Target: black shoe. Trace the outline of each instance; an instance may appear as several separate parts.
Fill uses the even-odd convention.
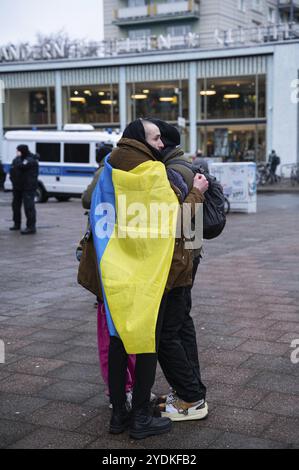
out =
[[[142,412],[135,412],[132,419],[129,431],[131,437],[135,439],[142,439],[154,435],[158,435],[166,433],[171,430],[172,423],[169,418],[154,417],[149,415]]]
[[[9,228],[10,231],[15,231],[20,230],[20,226],[17,226],[15,225]]]
[[[130,421],[130,414],[125,407],[124,409],[117,410],[113,410],[110,422],[109,431],[110,433],[115,434],[119,434],[123,432],[129,427]]]
[[[25,228],[27,229],[21,230],[21,234],[32,234],[36,233],[36,229],[34,228]]]

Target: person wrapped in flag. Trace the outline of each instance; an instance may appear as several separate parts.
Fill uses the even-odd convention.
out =
[[[179,205],[182,201],[182,196],[178,188],[169,183],[164,165],[159,159],[163,145],[158,127],[149,121],[137,120],[127,127],[116,149],[106,158],[104,167],[93,192],[90,217],[93,238],[110,336],[109,357],[109,388],[113,411],[110,423],[110,432],[115,433],[123,432],[130,425],[130,436],[139,439],[155,434],[161,434],[170,430],[171,422],[168,418],[152,418],[149,408],[150,394],[154,382],[157,359],[157,350],[167,295],[167,291],[173,287],[178,279],[182,279],[182,271],[186,270],[186,259],[182,260],[181,250],[183,241],[176,241],[175,236]],[[126,406],[125,383],[128,354],[136,354],[135,379],[132,407],[132,418],[130,421]],[[195,177],[194,187],[187,197],[193,205],[204,200],[201,190],[202,183]],[[157,215],[157,208],[167,208],[167,217]],[[190,249],[185,251],[188,259]]]

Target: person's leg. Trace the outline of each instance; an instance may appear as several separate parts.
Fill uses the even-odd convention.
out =
[[[132,409],[135,410],[149,408],[151,390],[154,384],[157,364],[157,353],[150,354],[136,354],[135,375],[135,381],[133,391]],[[160,340],[161,331],[164,319],[164,313],[167,303],[167,298],[165,295],[162,299],[158,315],[156,329],[156,350],[158,347]]]
[[[200,367],[198,355],[198,350],[196,336],[196,332],[193,320],[190,314],[192,307],[192,295],[191,290],[193,286],[199,263],[200,263],[200,256],[194,258],[193,266],[192,281],[192,286],[186,287],[185,291],[186,301],[186,310],[185,317],[182,324],[179,334],[182,344],[187,356],[189,363],[198,379],[199,388],[201,392],[203,399],[206,394],[206,388],[202,382],[201,379]]]
[[[22,195],[22,191],[13,190],[13,195],[12,206],[13,216],[14,226],[20,228],[21,226],[21,215]]]
[[[186,292],[185,288],[174,288],[168,295],[166,308],[164,314],[164,318],[158,352],[159,363],[168,382],[182,400],[191,403],[196,402],[204,397],[199,385],[198,378],[190,364],[189,360],[180,338],[180,331],[185,319],[186,311]]]
[[[105,309],[104,308],[104,304],[100,301],[98,301],[97,316],[97,326],[98,348],[99,358],[101,373],[104,382],[107,387],[106,393],[109,395],[108,374],[108,361],[109,351],[110,337],[106,319]]]
[[[34,197],[35,197],[35,191],[24,191],[24,197],[23,195],[25,213],[27,220],[27,228],[30,229],[35,230],[36,226],[36,213]]]
[[[126,378],[127,358],[127,354],[125,350],[124,346],[120,338],[113,336],[110,337],[109,354],[109,365],[108,370],[109,386],[110,400],[113,406],[113,409],[120,409],[124,407],[126,401],[125,386]]]
[[[154,435],[159,435],[170,431],[171,427],[171,420],[167,417],[153,417],[150,407],[150,399],[151,389],[154,383],[157,361],[157,353],[150,354],[136,354],[135,381],[133,392],[132,409],[132,418],[130,428],[130,436],[136,439],[142,439]],[[162,299],[159,311],[156,328],[156,344],[158,346],[164,311],[166,304],[166,295]]]

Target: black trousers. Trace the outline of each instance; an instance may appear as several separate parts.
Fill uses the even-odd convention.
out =
[[[36,219],[35,200],[34,202],[35,194],[35,190],[25,190],[21,191],[17,190],[13,190],[13,198],[12,205],[13,215],[13,219],[15,226],[20,227],[21,225],[21,211],[22,203],[23,201],[25,214],[27,221],[26,227],[31,229],[35,227],[36,223]]]
[[[109,374],[108,372],[110,399],[114,409],[120,408],[124,406],[126,399],[125,389],[127,361],[128,357],[121,339],[117,337],[111,336],[109,350]],[[154,384],[157,364],[157,353],[149,353],[145,354],[136,354],[135,377],[135,381],[133,391],[132,407],[133,411],[143,410],[147,410],[150,402],[150,396],[151,390]],[[166,302],[166,295],[162,299],[157,320],[156,333],[156,344],[158,346]]]
[[[202,382],[201,378],[196,337],[196,333],[192,317],[190,315],[192,305],[191,294],[192,285],[189,287],[181,287],[172,289],[168,294],[160,340],[158,354],[158,359],[166,379],[170,385],[181,399],[187,402],[195,402],[206,397],[206,388]],[[199,258],[194,260],[193,271],[193,283],[195,278],[196,273],[199,262]]]

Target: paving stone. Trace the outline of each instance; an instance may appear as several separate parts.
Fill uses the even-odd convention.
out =
[[[241,338],[237,338],[225,335],[219,336],[221,335],[210,334],[205,332],[201,332],[198,336],[198,343],[203,347],[214,347],[221,350],[232,350],[246,341],[245,339]]]
[[[32,433],[37,427],[26,423],[20,423],[4,419],[1,419],[0,424],[0,448],[6,448],[15,441],[20,439],[28,434]]]
[[[102,383],[102,379],[101,379],[99,367],[98,365],[80,364],[75,364],[71,363],[73,364],[68,364],[53,371],[48,374],[49,377],[59,378],[63,379],[76,380],[83,382],[88,382],[96,384]]]
[[[259,339],[265,341],[274,341],[281,337],[282,335],[281,331],[277,331],[272,329],[258,329],[251,327],[253,328],[243,328],[238,330],[237,332],[233,333],[233,337],[234,336],[242,338]]]
[[[21,395],[18,395],[14,393],[6,393],[0,392],[0,416],[9,419],[20,420],[29,415],[34,411],[44,406],[48,403],[48,400],[43,399],[39,398]]]
[[[95,327],[94,333],[90,334],[86,333],[78,334],[76,337],[65,342],[65,344],[73,346],[92,346],[96,347],[97,345],[97,332]]]
[[[220,364],[233,366],[237,367],[247,360],[252,355],[246,352],[240,351],[218,351],[214,349],[210,348],[203,353],[201,353],[201,362],[204,364]]]
[[[78,333],[62,330],[63,331],[55,330],[51,330],[43,328],[33,334],[32,334],[26,337],[30,341],[37,341],[41,342],[42,341],[46,342],[55,343],[65,342],[70,339],[78,337]]]
[[[99,355],[97,347],[87,347],[82,346],[78,347],[74,347],[66,352],[59,355],[60,360],[68,361],[71,362],[75,362],[83,364],[93,364],[99,366]]]
[[[241,351],[244,351],[253,353],[270,354],[273,356],[279,356],[283,355],[287,350],[288,352],[288,346],[283,344],[279,344],[274,342],[263,341],[251,340],[247,340],[247,341],[241,344],[238,349]]]
[[[56,400],[65,401],[75,403],[81,403],[93,396],[97,393],[102,393],[98,385],[88,383],[84,382],[77,382],[71,381],[61,380],[57,383],[49,386],[38,393],[39,396],[49,399]]]
[[[74,432],[62,431],[45,427],[41,427],[27,436],[22,439],[18,440],[12,445],[8,446],[9,449],[79,449],[84,448],[92,441],[91,437]]]
[[[270,355],[254,354],[247,361],[242,364],[242,368],[250,368],[258,370],[270,371],[278,373],[283,373],[298,376],[299,374],[299,369],[297,365],[292,363],[289,356],[288,358],[284,357],[274,357]]]
[[[214,383],[217,382],[221,382],[225,384],[240,385],[244,385],[251,378],[258,373],[254,370],[245,369],[241,367],[236,367],[212,365],[207,365],[202,371],[202,377],[204,381],[208,380]]]
[[[16,339],[27,337],[33,333],[37,331],[37,329],[33,327],[23,327],[25,326],[20,327],[12,326],[8,326],[6,327],[1,324],[0,325],[0,336],[3,340]]]
[[[55,401],[57,402],[51,402],[47,405],[31,414],[27,419],[28,422],[34,424],[41,426],[46,426],[61,430],[67,430],[69,431],[74,430],[98,414],[98,411],[75,404]]]
[[[288,416],[292,416],[294,418],[299,418],[299,396],[273,392],[268,395],[263,400],[259,402],[255,408],[262,411]]]
[[[65,342],[61,343],[48,343],[35,341],[28,345],[22,348],[18,348],[18,353],[27,356],[50,358],[53,358],[59,354],[68,350],[71,349],[71,345],[66,345]]]
[[[228,432],[239,433],[249,435],[256,437],[260,437],[263,435],[263,431],[273,422],[275,416],[271,414],[258,411],[241,408],[235,408],[232,406],[225,406],[219,405],[214,409],[213,413],[210,413],[208,418],[209,422],[209,427],[221,429]]]
[[[299,383],[298,378],[290,375],[285,374],[281,374],[269,372],[261,372],[248,382],[246,386],[251,387],[261,388],[265,390],[273,391],[277,392],[295,394],[299,395]]]
[[[298,418],[279,416],[271,424],[264,433],[264,437],[275,440],[284,442],[289,444],[290,443],[295,444],[298,450],[299,444],[299,420]]]
[[[83,402],[82,405],[93,408],[100,408],[102,409],[106,407],[108,410],[109,402],[109,397],[106,395],[105,386],[101,385],[100,390],[96,395]]]
[[[36,357],[35,358],[29,357],[25,357],[25,358],[15,361],[7,366],[7,370],[11,371],[28,374],[37,375],[46,375],[48,372],[53,370],[66,364],[66,362],[59,360],[42,358]]]
[[[30,375],[15,373],[4,379],[0,381],[0,392],[14,393],[18,394],[31,395],[36,393],[43,388],[53,383],[54,379],[47,378]]]
[[[208,403],[227,405],[230,405],[236,407],[250,409],[254,408],[269,392],[262,391],[257,389],[252,389],[214,382],[212,383],[206,381],[205,384],[207,387],[207,399]]]
[[[282,443],[261,438],[250,437],[242,434],[232,433],[226,432],[213,443],[209,448],[218,449],[281,449],[288,448],[285,443]]]

